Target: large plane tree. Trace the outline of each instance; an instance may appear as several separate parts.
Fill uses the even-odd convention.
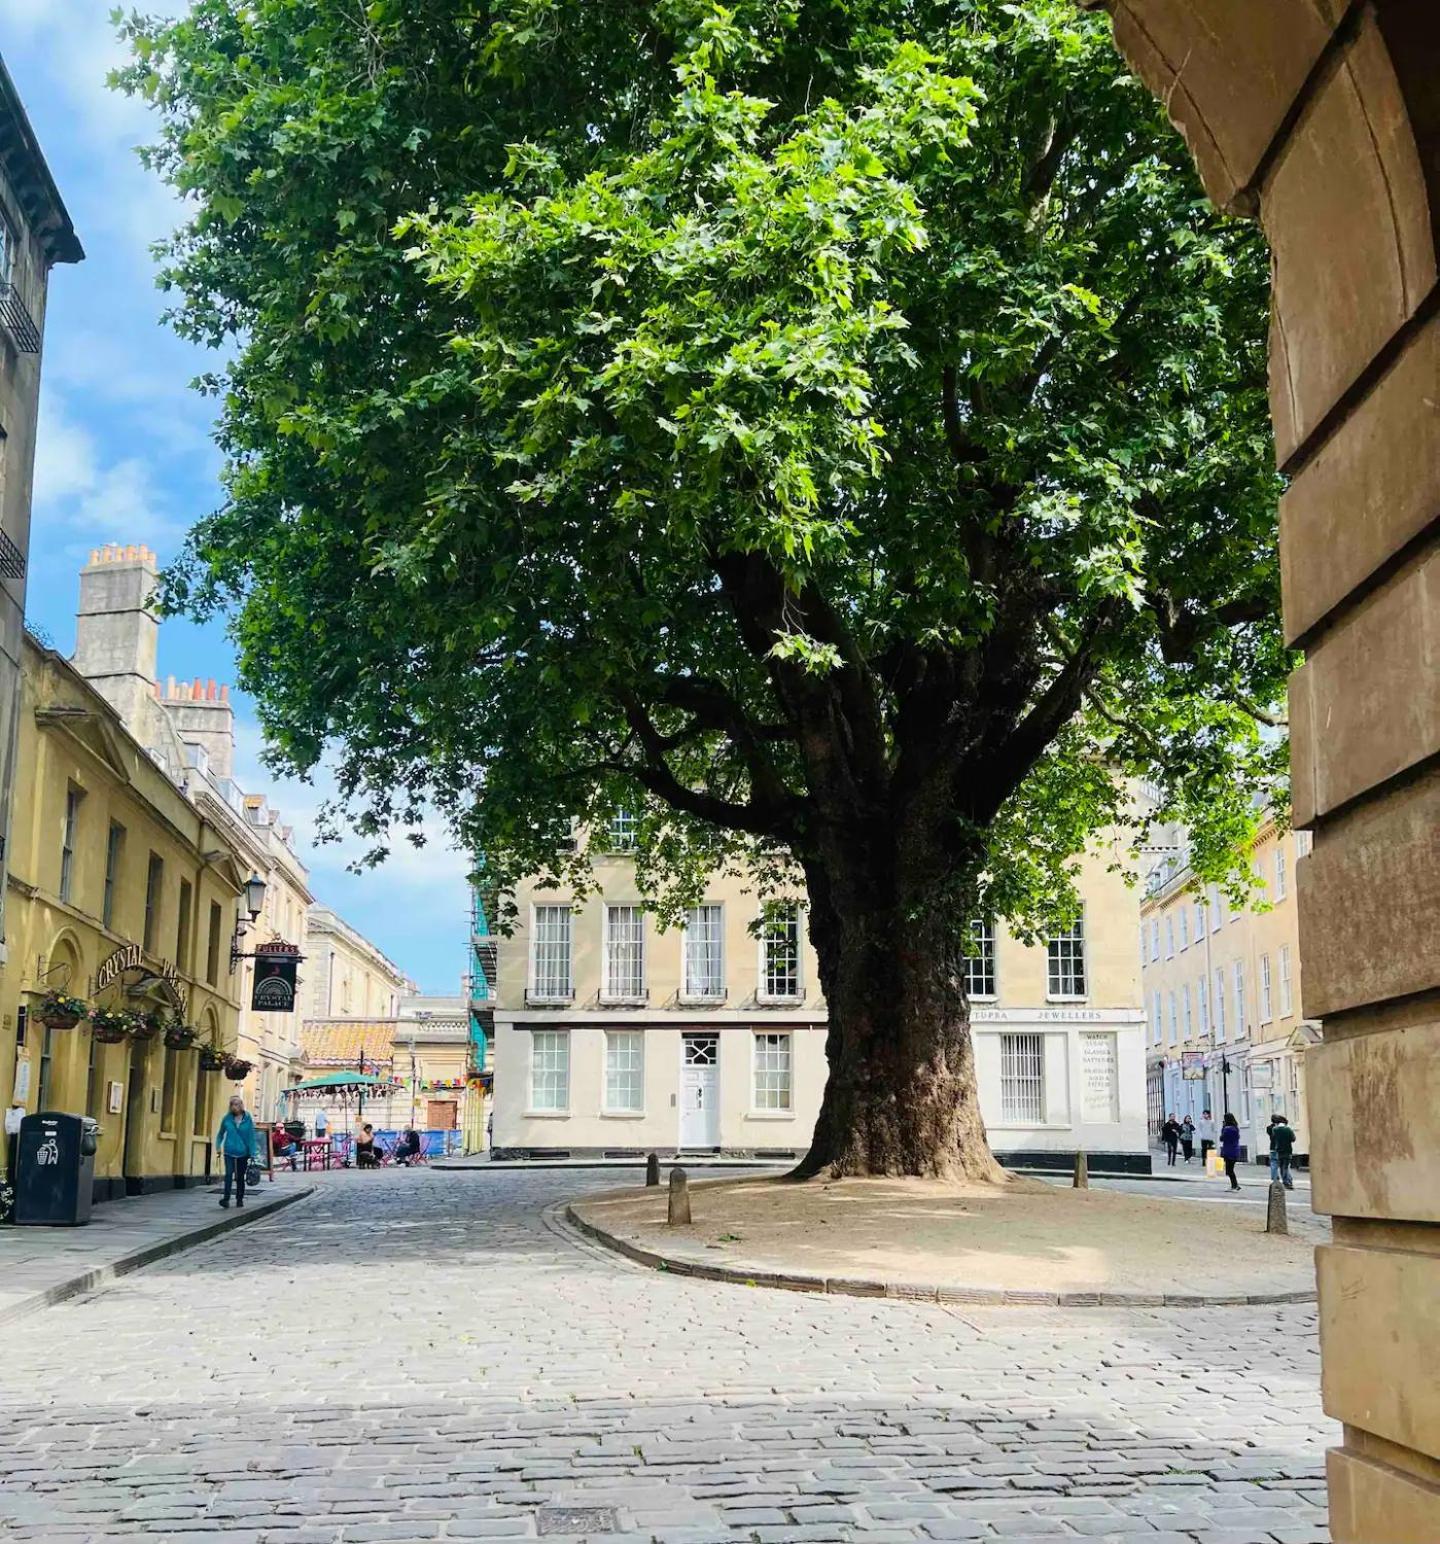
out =
[[[830,1074],[808,1172],[995,1176],[977,1101],[963,963],[971,919],[997,914],[1031,937],[1074,913],[1073,858],[1102,830],[1128,826],[1143,841],[1147,812],[1191,824],[1201,869],[1220,876],[1278,770],[1271,719],[1289,666],[1277,628],[1276,493],[1263,382],[1268,261],[1257,231],[1212,211],[1160,110],[1112,52],[1107,22],[1057,0],[232,0],[197,0],[183,19],[127,22],[137,57],[120,81],[159,109],[151,163],[191,201],[164,268],[178,327],[224,352],[212,379],[227,467],[223,507],[198,525],[168,584],[172,606],[234,609],[242,672],[282,763],[305,770],[333,748],[350,817],[382,847],[397,827],[438,803],[502,887],[529,873],[582,882],[588,854],[572,840],[620,808],[640,812],[639,873],[669,918],[718,865],[745,866],[763,895],[802,875],[829,1018]]]

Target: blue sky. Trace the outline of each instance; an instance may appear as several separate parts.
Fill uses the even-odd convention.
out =
[[[215,359],[173,337],[159,322],[165,299],[156,287],[149,245],[173,227],[180,211],[172,193],[140,167],[134,149],[150,135],[146,109],[105,88],[105,73],[123,58],[107,20],[112,0],[0,0],[0,45],[87,254],[85,263],[52,271],[46,327],[30,559],[29,616],[67,655],[73,647],[78,572],[92,547],[105,542],[151,544],[165,561],[175,552],[189,524],[216,506],[218,458],[210,436],[212,405],[189,389],[190,380]],[[237,698],[238,778],[248,791],[265,792],[292,824],[317,897],[336,908],[428,991],[455,991],[465,966],[467,913],[463,857],[452,850],[437,822],[423,851],[403,846],[384,867],[356,877],[345,869],[360,843],[312,847],[309,839],[325,786],[278,782],[258,761],[262,744],[251,701]],[[166,620],[160,635],[160,676],[233,678],[233,651],[223,625]],[[183,0],[145,0],[146,12],[179,12]]]

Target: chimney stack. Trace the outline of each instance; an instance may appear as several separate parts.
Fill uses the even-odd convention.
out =
[[[115,708],[130,731],[139,732],[146,699],[154,697],[159,619],[148,607],[159,577],[155,554],[146,546],[108,544],[90,553],[90,560],[81,571],[74,668]]]

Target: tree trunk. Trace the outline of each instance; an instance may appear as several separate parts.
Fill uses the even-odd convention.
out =
[[[829,1077],[810,1150],[794,1177],[879,1175],[932,1177],[997,1182],[1007,1177],[992,1155],[981,1116],[966,993],[963,945],[946,897],[935,891],[909,904],[896,900],[884,904],[884,877],[867,885],[865,874],[840,883],[808,866],[812,933],[829,1015]],[[876,887],[882,891],[882,905],[874,905]],[[860,904],[868,890],[871,904]]]

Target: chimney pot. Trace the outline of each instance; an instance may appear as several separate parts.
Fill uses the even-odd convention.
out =
[[[124,556],[126,561],[133,561],[137,556],[137,548],[132,544],[125,546]]]
[[[193,700],[200,700],[203,696],[203,684],[201,678],[194,678],[191,690],[191,695]]]
[[[217,700],[217,684],[214,678],[209,678],[207,685],[206,697],[208,701],[213,701]]]
[[[219,693],[220,701],[225,703],[229,703],[229,695],[230,689],[228,685],[221,685]]]
[[[91,566],[97,564],[100,560],[100,556],[99,549],[92,549],[90,555],[89,561]]]

